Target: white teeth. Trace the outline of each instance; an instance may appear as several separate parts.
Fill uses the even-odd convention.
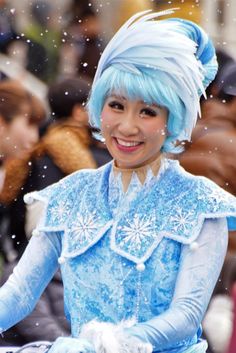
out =
[[[123,146],[129,147],[133,147],[139,145],[140,143],[141,142],[129,141],[124,141],[117,138],[118,145],[119,144]]]

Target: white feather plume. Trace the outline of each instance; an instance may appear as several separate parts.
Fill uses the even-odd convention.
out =
[[[182,134],[182,138],[190,140],[192,129],[196,123],[197,115],[200,111],[199,96],[206,93],[203,84],[205,70],[202,64],[195,55],[197,48],[197,44],[191,39],[184,35],[181,29],[181,23],[169,21],[152,21],[152,20],[164,15],[172,14],[176,9],[167,10],[153,13],[149,10],[135,14],[121,27],[108,44],[103,53],[98,64],[96,74],[94,79],[94,83],[97,81],[105,69],[111,65],[118,65],[122,68],[136,74],[140,73],[137,67],[150,67],[165,73],[163,82],[170,85],[175,92],[179,95],[185,106],[186,115],[192,117]]]

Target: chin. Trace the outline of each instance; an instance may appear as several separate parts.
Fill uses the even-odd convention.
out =
[[[137,163],[133,162],[127,163],[127,161],[123,162],[119,161],[116,160],[116,164],[119,168],[128,169],[134,169],[139,167],[145,164],[146,163],[139,162],[141,163]]]

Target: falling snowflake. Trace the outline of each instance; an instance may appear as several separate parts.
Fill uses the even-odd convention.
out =
[[[140,218],[136,215],[132,221],[127,221],[128,225],[129,226],[122,226],[120,235],[124,234],[124,237],[121,242],[120,245],[128,245],[132,250],[132,248],[139,249],[142,247],[143,242],[148,241],[150,241],[150,238],[153,239],[155,228],[155,221],[154,216],[150,216],[148,219]]]
[[[190,225],[191,227],[194,220],[194,217],[195,215],[193,211],[187,212],[180,208],[178,208],[177,211],[176,215],[171,217],[171,221],[174,229],[175,230],[179,232],[183,232],[185,233],[188,229]]]
[[[81,243],[87,242],[93,237],[94,233],[98,228],[98,220],[92,214],[88,214],[84,216],[84,217],[80,215],[76,216],[78,217],[76,221],[76,227],[72,229],[72,232],[78,241]]]

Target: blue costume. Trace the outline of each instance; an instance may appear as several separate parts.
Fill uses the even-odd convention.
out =
[[[214,47],[205,32],[198,26],[188,21],[178,19],[152,21],[155,17],[173,12],[168,10],[160,14],[137,14],[124,24],[107,46],[99,62],[88,105],[91,125],[106,132],[107,141],[116,156],[115,161],[97,170],[86,170],[75,173],[40,192],[34,192],[27,197],[28,201],[38,200],[45,204],[44,215],[14,273],[0,290],[0,325],[2,332],[21,319],[30,312],[60,263],[64,286],[66,314],[71,323],[72,338],[58,338],[49,353],[152,353],[206,353],[207,342],[201,340],[201,322],[222,266],[227,247],[227,223],[230,230],[236,229],[236,199],[207,179],[186,173],[175,160],[162,158],[160,169],[153,168],[162,152],[177,153],[182,150],[181,140],[189,140],[200,109],[199,97],[214,77],[217,69]],[[144,171],[134,169],[128,185],[128,189],[124,188],[123,178],[125,171],[121,169],[116,173],[115,168],[123,165],[129,159],[128,168],[132,171],[133,166],[145,168],[145,178],[141,181],[137,174]],[[166,120],[162,120],[164,137],[158,129],[151,131],[150,126],[159,126],[160,112],[166,115]],[[104,107],[115,118],[107,125],[101,117]],[[118,101],[109,106],[106,99],[114,95],[118,96]],[[127,110],[129,115],[129,125],[125,125]]]
[[[134,173],[126,193],[123,192],[120,176],[114,176],[112,162],[97,170],[86,170],[77,172],[40,192],[29,194],[28,199],[41,200],[47,205],[44,216],[27,249],[14,273],[0,291],[0,323],[3,331],[29,313],[58,266],[58,260],[61,265],[65,294],[66,314],[71,323],[72,337],[79,337],[82,325],[92,320],[105,322],[118,323],[123,320],[135,319],[133,327],[124,329],[128,335],[137,337],[144,342],[151,343],[155,352],[193,352],[199,352],[204,352],[204,342],[199,343],[201,332],[200,323],[221,268],[227,245],[227,238],[225,217],[236,216],[236,199],[206,178],[193,176],[183,170],[176,161],[163,159],[158,175],[154,177],[150,168],[143,186]],[[228,218],[229,227],[234,229],[234,218]]]

